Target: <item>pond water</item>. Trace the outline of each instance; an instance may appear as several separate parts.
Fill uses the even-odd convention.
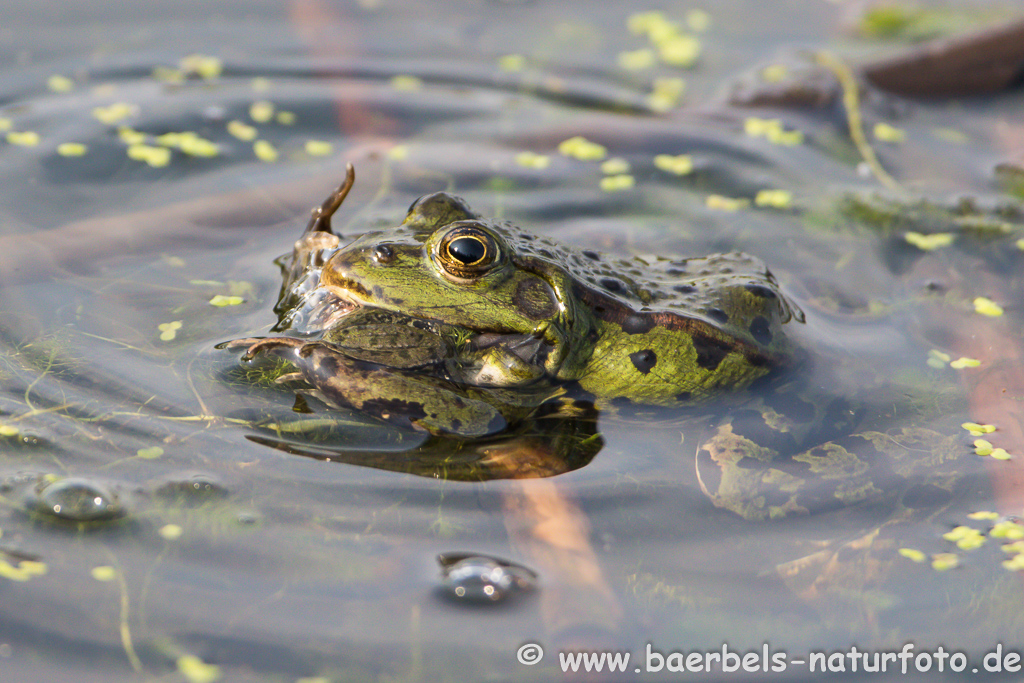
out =
[[[735,103],[789,80],[808,82],[905,47],[856,34],[862,4],[811,0],[686,2],[396,1],[326,2],[60,3],[6,3],[0,37],[0,283],[0,680],[381,681],[575,680],[559,667],[559,654],[601,649],[632,654],[627,673],[639,680],[677,680],[646,651],[757,653],[754,677],[807,678],[809,653],[931,651],[940,645],[969,659],[964,677],[1001,643],[1006,653],[1023,644],[1021,579],[1013,563],[1022,495],[1020,300],[1024,237],[1020,187],[1003,182],[1024,159],[1024,95],[918,102],[872,92],[857,104],[875,164],[852,142],[846,110],[834,99],[818,107]],[[462,481],[455,473],[474,446],[439,442],[308,401],[312,414],[295,413],[293,391],[254,384],[236,352],[213,347],[229,339],[270,334],[281,279],[274,259],[290,251],[309,214],[343,178],[349,161],[359,177],[334,225],[345,234],[398,223],[416,196],[450,189],[478,211],[578,246],[624,255],[698,255],[737,250],[763,258],[807,318],[792,334],[806,357],[803,382],[823,404],[841,400],[859,420],[854,430],[888,440],[905,428],[942,438],[944,461],[923,444],[909,448],[902,492],[864,505],[751,521],[712,503],[694,469],[695,452],[716,410],[697,411],[704,427],[600,417],[600,447],[553,478]],[[1014,3],[979,2],[939,8],[933,28],[1011,17]],[[682,28],[667,48],[655,19],[638,20],[639,10],[659,10]],[[575,135],[604,147],[602,159],[559,151]],[[784,674],[761,668],[765,651],[793,659]],[[546,435],[504,445],[513,460]],[[995,433],[969,434],[963,422],[994,424]],[[807,75],[824,50],[839,60]],[[976,437],[1004,449],[987,458]]]

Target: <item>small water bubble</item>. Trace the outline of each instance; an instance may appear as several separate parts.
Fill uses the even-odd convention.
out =
[[[118,518],[126,514],[126,510],[121,506],[116,495],[101,483],[85,478],[66,478],[38,485],[34,490],[29,501],[31,507],[38,512],[65,520],[79,522],[106,521]]]
[[[174,478],[160,485],[156,490],[156,494],[165,498],[175,498],[198,502],[209,500],[225,498],[229,493],[228,489],[213,476],[203,473],[196,473]]]
[[[525,567],[501,559],[483,555],[450,554],[437,556],[442,568],[442,584],[450,595],[458,601],[477,603],[494,603],[503,601],[521,592],[533,589],[536,582],[536,574]]]
[[[244,525],[252,525],[256,524],[259,520],[258,516],[254,513],[248,512],[239,512],[236,518],[237,523]]]

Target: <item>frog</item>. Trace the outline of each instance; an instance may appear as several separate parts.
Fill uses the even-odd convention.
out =
[[[952,492],[961,444],[928,430],[909,427],[855,431],[864,413],[844,399],[820,400],[793,378],[805,360],[790,331],[806,319],[762,260],[739,252],[687,258],[611,257],[481,217],[461,199],[442,191],[414,200],[400,225],[342,238],[332,230],[331,219],[355,182],[351,165],[342,184],[315,210],[290,256],[278,260],[284,274],[275,331],[291,330],[296,336],[238,339],[225,345],[245,348],[245,361],[268,353],[290,360],[298,370],[281,379],[305,382],[327,404],[362,411],[402,427],[466,441],[499,437],[530,421],[592,406],[601,414],[637,414],[645,408],[687,412],[714,403],[724,415],[700,436],[694,463],[700,488],[716,507],[753,521],[875,501],[891,493],[893,476],[931,475],[908,499],[937,500]]]
[[[457,347],[441,364],[443,371],[418,373],[432,392],[439,376],[473,392],[483,388],[548,391],[588,397],[600,408],[614,405],[693,406],[746,387],[792,360],[783,326],[802,320],[802,312],[786,298],[772,272],[757,258],[738,252],[686,259],[658,257],[611,258],[589,249],[577,249],[508,224],[484,219],[459,198],[442,191],[416,199],[399,226],[361,234],[343,244],[329,222],[355,181],[351,166],[344,182],[314,213],[306,230],[294,247],[277,309],[281,321],[276,329],[294,329],[310,335],[346,328],[345,318],[368,308],[419,321],[436,339],[461,335],[459,343],[439,345],[436,361],[441,361],[441,347]],[[246,359],[265,350],[295,359],[307,380],[335,402],[352,403],[318,366],[335,348],[328,339],[302,343],[276,338],[250,344]],[[493,433],[474,420],[462,420],[462,435]],[[421,429],[439,429],[435,423],[415,422]],[[402,388],[404,396],[425,395]]]

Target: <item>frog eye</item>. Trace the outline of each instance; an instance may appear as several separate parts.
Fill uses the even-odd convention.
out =
[[[467,266],[471,266],[477,264],[485,258],[487,254],[487,244],[477,236],[463,236],[450,241],[447,246],[448,254],[451,257]]]
[[[498,242],[491,233],[475,223],[450,226],[438,244],[437,259],[448,274],[462,278],[481,276],[499,262],[500,254]]]

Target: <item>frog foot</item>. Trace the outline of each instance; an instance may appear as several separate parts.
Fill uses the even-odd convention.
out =
[[[288,337],[260,338],[253,337],[234,340],[218,345],[218,348],[236,348],[244,346],[248,347],[240,360],[251,361],[263,351],[289,360],[295,360],[300,354],[301,348],[307,344],[306,340]]]

